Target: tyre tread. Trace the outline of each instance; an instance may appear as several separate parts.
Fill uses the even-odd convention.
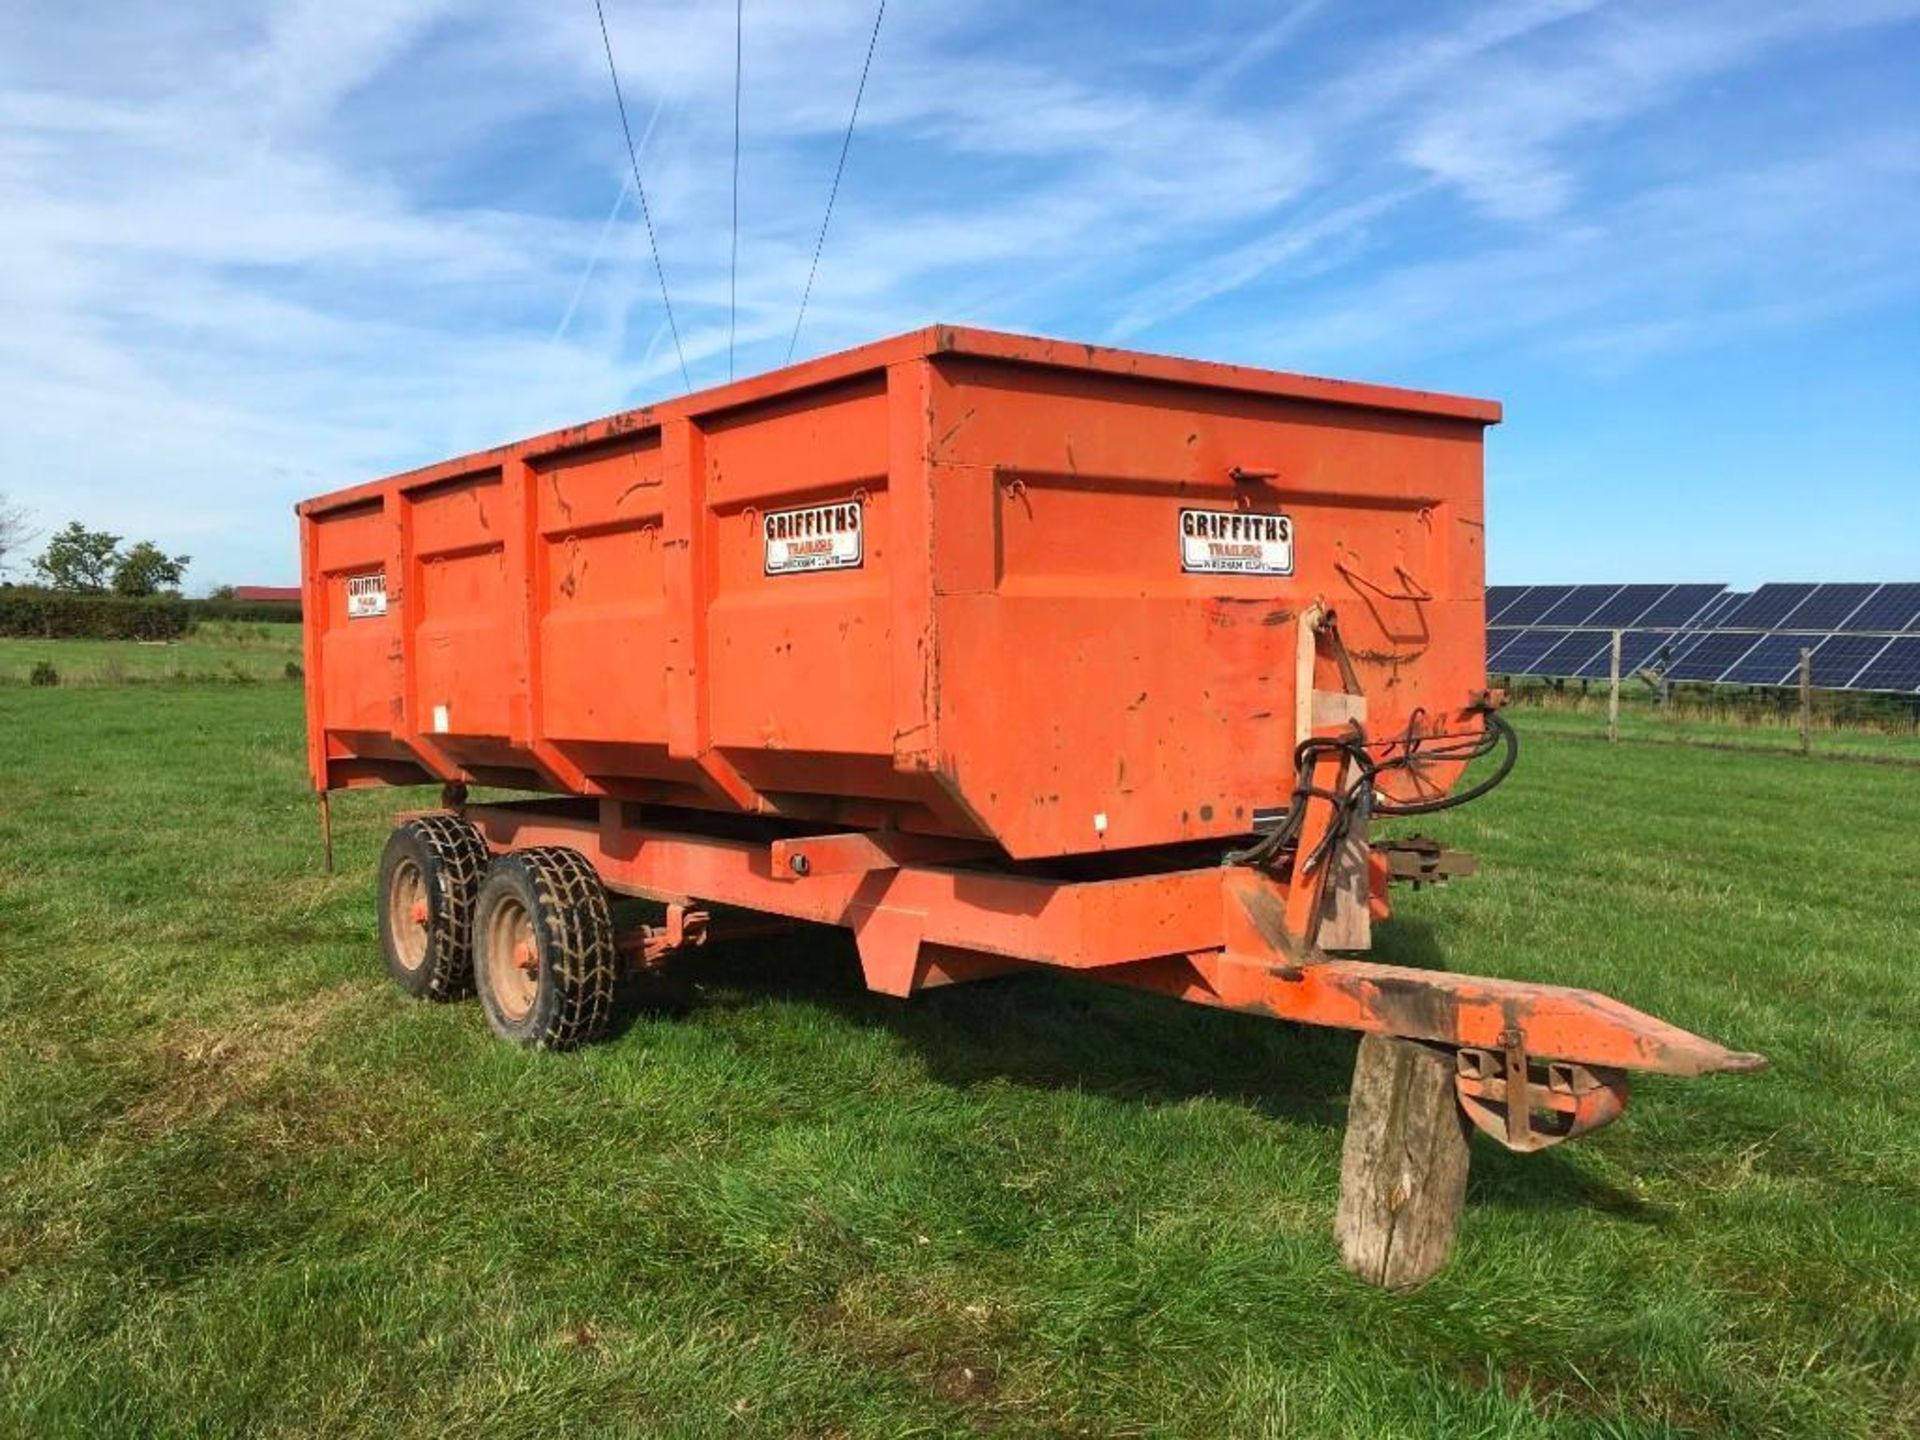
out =
[[[472,994],[472,924],[478,890],[492,856],[478,830],[461,816],[448,812],[413,816],[395,828],[395,839],[405,832],[422,849],[429,885],[436,891],[437,913],[429,929],[427,951],[421,969],[424,979],[416,993],[434,1001],[454,1001]]]
[[[545,951],[541,991],[524,1021],[502,1033],[520,1043],[543,1050],[571,1050],[600,1040],[611,1022],[620,967],[607,893],[598,873],[580,852],[562,846],[541,846],[512,852],[493,862],[500,871],[518,870]],[[475,949],[483,942],[478,927],[472,935]],[[469,968],[482,964],[475,954]]]

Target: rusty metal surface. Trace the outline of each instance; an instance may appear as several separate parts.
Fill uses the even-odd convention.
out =
[[[1273,951],[1252,955],[1230,951],[1189,954],[1088,973],[1093,978],[1145,988],[1191,1001],[1306,1023],[1488,1050],[1505,1050],[1507,1037],[1518,1032],[1529,1054],[1599,1067],[1688,1075],[1759,1070],[1767,1065],[1763,1056],[1731,1049],[1591,990],[1337,959],[1297,965]]]
[[[710,912],[676,900],[667,904],[660,924],[644,924],[616,935],[614,945],[640,969],[652,969],[682,951],[791,933],[794,924],[782,918],[713,916]]]
[[[1517,1042],[1500,1052],[1467,1047],[1455,1051],[1457,1099],[1473,1124],[1512,1151],[1530,1152],[1564,1142],[1610,1123],[1624,1111],[1628,1095],[1627,1075],[1622,1069],[1592,1067],[1561,1061],[1534,1061]]]
[[[1477,873],[1479,864],[1473,854],[1444,847],[1438,842],[1419,835],[1376,841],[1374,853],[1385,858],[1390,879],[1397,883],[1409,883],[1415,886],[1443,883],[1451,879],[1469,877]]]

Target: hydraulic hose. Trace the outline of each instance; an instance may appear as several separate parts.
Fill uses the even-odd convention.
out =
[[[1398,745],[1400,753],[1376,760],[1362,730],[1356,725],[1350,737],[1310,737],[1295,748],[1296,784],[1286,813],[1251,846],[1224,854],[1222,864],[1271,866],[1298,838],[1307,801],[1318,797],[1332,802],[1335,812],[1333,823],[1308,863],[1315,863],[1339,843],[1357,815],[1408,816],[1432,814],[1472,802],[1488,794],[1510,775],[1518,761],[1519,741],[1513,726],[1489,705],[1475,707],[1483,720],[1482,732],[1465,743],[1436,744],[1416,731],[1422,712],[1410,716],[1406,737],[1388,744]],[[1430,763],[1470,763],[1502,749],[1503,753],[1494,771],[1464,790],[1423,800],[1393,801],[1379,794],[1376,783],[1381,775]],[[1343,754],[1355,766],[1355,778],[1344,790],[1330,791],[1310,783],[1314,762],[1331,751]]]

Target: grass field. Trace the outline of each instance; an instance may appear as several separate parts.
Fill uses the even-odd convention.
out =
[[[301,662],[301,629],[299,624],[215,622],[198,623],[183,640],[168,642],[41,640],[0,637],[0,686],[28,684],[36,663],[53,664],[63,686],[91,686],[164,681],[278,681],[287,678],[287,665]]]
[[[1800,743],[1797,728],[1778,724],[1727,724],[1687,715],[1669,716],[1649,707],[1623,711],[1619,729],[1622,745],[1671,744],[1749,751],[1798,758]],[[1920,733],[1890,733],[1877,728],[1816,728],[1810,738],[1813,759],[1839,758],[1920,766]],[[1606,741],[1605,709],[1580,710],[1519,705],[1508,713],[1538,738]]]
[[[1702,713],[1690,697],[1667,709],[1637,695],[1622,710],[1618,729],[1622,742],[1691,744],[1710,748],[1743,749],[1797,755],[1801,743],[1796,718],[1790,710],[1783,714],[1759,706],[1727,704],[1727,718]],[[1836,723],[1830,715],[1817,713],[1810,737],[1811,754],[1920,765],[1920,735],[1903,704],[1889,699],[1881,703],[1880,725]],[[1537,690],[1516,697],[1511,710],[1537,735],[1605,740],[1607,724],[1604,694],[1547,696]],[[1858,701],[1860,697],[1841,695],[1840,699]]]
[[[1382,958],[1590,985],[1775,1062],[1762,1076],[1642,1081],[1622,1123],[1559,1151],[1523,1159],[1481,1142],[1454,1264],[1409,1297],[1373,1293],[1342,1273],[1329,1235],[1351,1040],[1044,978],[965,986],[902,1005],[861,991],[851,947],[832,936],[746,945],[701,962],[684,1013],[633,1012],[610,1043],[572,1057],[527,1056],[491,1041],[475,1007],[409,1003],[380,976],[370,889],[386,813],[414,796],[354,794],[338,804],[340,874],[324,877],[300,760],[297,685],[0,689],[0,1434],[863,1436],[1911,1435],[1920,1429],[1920,769],[1564,737],[1524,713],[1522,769],[1496,796],[1427,828],[1482,855],[1479,879],[1403,898]]]

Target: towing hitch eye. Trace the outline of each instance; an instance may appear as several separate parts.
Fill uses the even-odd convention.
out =
[[[1456,1050],[1455,1088],[1462,1109],[1475,1126],[1512,1151],[1536,1152],[1607,1125],[1623,1112],[1628,1096],[1627,1072],[1618,1068],[1529,1059],[1517,1031],[1501,1036],[1506,1045],[1501,1051],[1465,1046]]]

